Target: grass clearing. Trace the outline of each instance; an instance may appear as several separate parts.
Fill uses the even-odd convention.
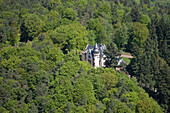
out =
[[[129,65],[131,61],[131,59],[123,57],[120,57]]]

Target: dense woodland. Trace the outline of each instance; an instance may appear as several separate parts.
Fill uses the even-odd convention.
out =
[[[44,112],[49,113],[104,113],[155,113],[170,112],[170,83],[170,11],[170,0],[0,0],[0,113],[40,113]],[[87,44],[93,45],[96,43],[106,45],[107,49],[105,53],[112,60],[107,62],[107,68],[99,68],[95,69],[87,62],[81,62],[81,51],[84,50]],[[118,72],[113,68],[116,60],[115,57],[121,52],[128,52],[132,54],[134,58],[130,62],[128,66],[123,70]],[[130,74],[133,78],[129,78],[126,73]]]

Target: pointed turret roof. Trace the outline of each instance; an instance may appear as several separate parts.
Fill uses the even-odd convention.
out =
[[[107,49],[106,48],[105,44],[103,44],[103,50]]]
[[[94,47],[94,51],[92,52],[96,53],[99,53],[99,50],[97,42]]]
[[[93,46],[92,46],[88,44],[85,49],[85,50],[92,49],[93,49]]]
[[[96,42],[94,48],[97,49],[98,49],[98,44]]]

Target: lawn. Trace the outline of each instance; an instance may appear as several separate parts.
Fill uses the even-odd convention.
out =
[[[123,57],[122,58],[128,65],[131,61],[131,59]]]

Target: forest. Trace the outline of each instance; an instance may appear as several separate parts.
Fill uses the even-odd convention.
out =
[[[166,113],[170,112],[170,22],[170,0],[0,0],[0,113]],[[105,44],[107,49],[105,53],[110,61],[106,64],[106,68],[99,68],[95,69],[89,62],[83,62],[81,59],[81,52],[86,48],[87,44],[94,46],[96,42],[99,44]],[[129,63],[120,71],[116,71],[114,67],[116,64],[116,56],[123,51],[129,53],[134,57],[131,59],[125,59]],[[128,72],[131,76],[130,79],[127,75]]]

